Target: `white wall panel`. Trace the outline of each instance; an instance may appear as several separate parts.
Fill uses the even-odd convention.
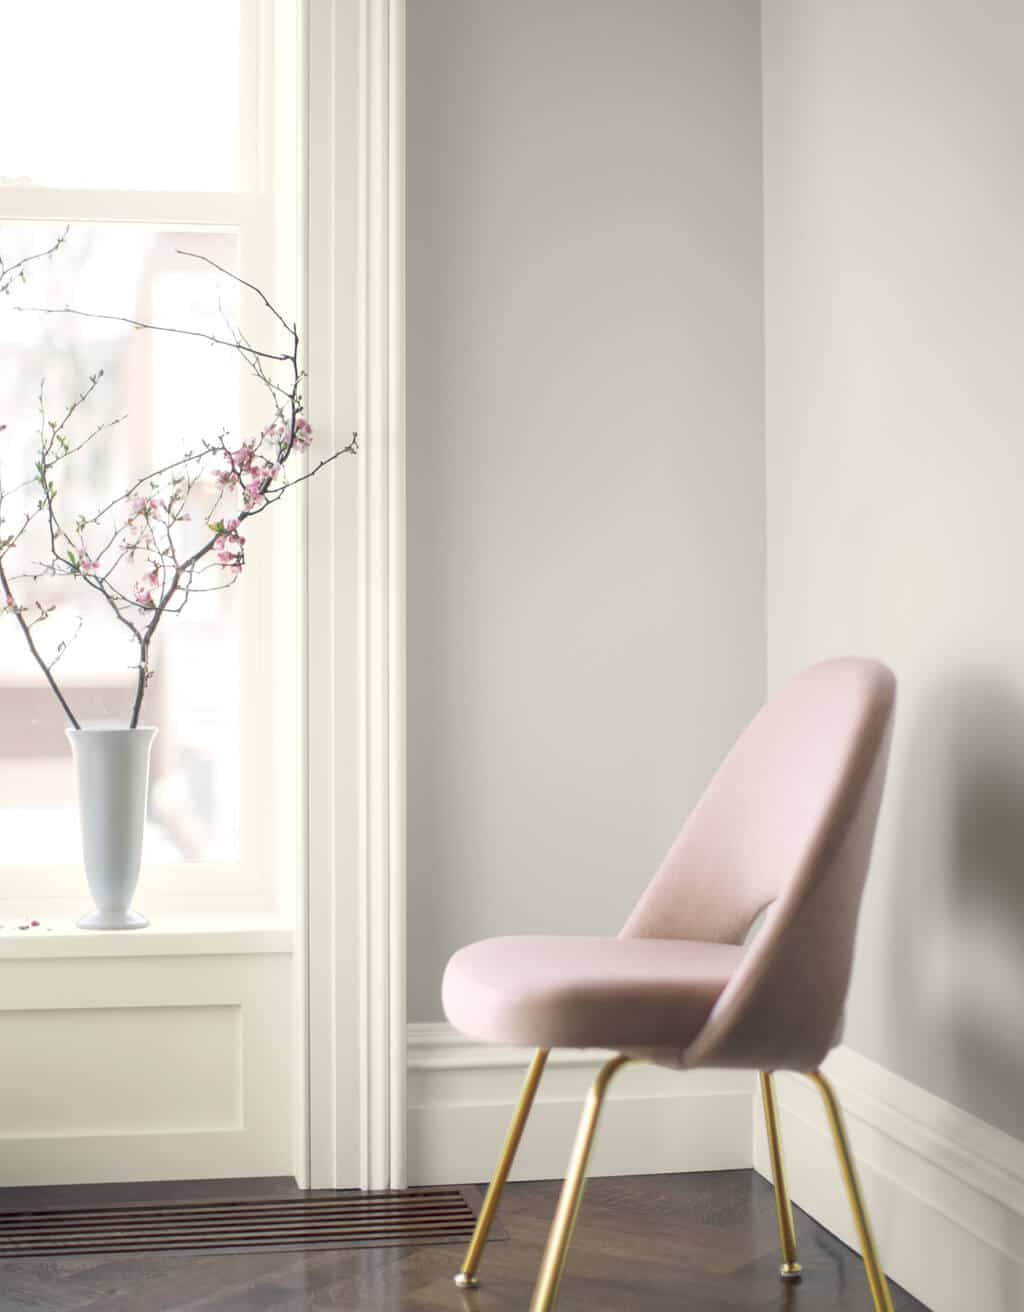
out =
[[[290,953],[1,960],[0,969],[0,1185],[13,1185],[294,1174],[293,1103],[297,1086]]]
[[[17,1057],[0,1065],[0,1107],[4,1108],[0,1141],[11,1138],[71,1136],[120,1133],[185,1133],[242,1129],[242,1010],[239,1005],[187,1006],[130,1006],[0,1012],[0,1050]],[[121,1054],[117,1063],[109,1061],[111,1051]]]

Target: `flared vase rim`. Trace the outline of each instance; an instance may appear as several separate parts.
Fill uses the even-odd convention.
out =
[[[133,727],[109,726],[87,726],[76,728],[66,727],[65,732],[68,737],[87,734],[120,735],[130,735],[144,733],[158,733],[158,726],[140,725]]]

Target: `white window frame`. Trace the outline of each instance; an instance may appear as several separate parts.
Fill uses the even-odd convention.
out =
[[[275,841],[268,886],[260,888],[286,920],[296,908],[294,980],[298,1079],[294,1133],[296,1177],[306,1187],[403,1188],[405,1181],[405,668],[404,351],[404,0],[242,0],[252,22],[254,68],[267,70],[269,55],[297,63],[309,100],[298,124],[273,116],[275,193],[293,199],[294,232],[276,225],[283,248],[304,251],[297,305],[308,345],[308,412],[325,450],[360,432],[359,457],[340,461],[296,496],[294,515],[274,513],[286,550],[273,553],[274,591],[293,602],[262,631],[271,671],[293,669],[296,649],[304,651],[303,680],[274,700],[274,719],[301,724],[300,742],[273,765],[301,797],[298,832]],[[259,221],[236,196],[118,192],[115,212],[106,193],[0,190],[0,213],[11,218],[122,220],[227,224]],[[173,933],[131,936],[130,954],[166,953]],[[147,869],[144,887],[151,892],[160,871]],[[193,884],[183,894],[193,907],[201,891]]]
[[[292,922],[304,829],[302,636],[303,496],[288,498],[258,525],[251,566],[241,584],[242,667],[241,832],[238,861],[219,863],[146,864],[138,898],[149,914],[190,918],[234,916]],[[302,228],[300,207],[302,106],[300,72],[303,7],[300,0],[241,0],[241,155],[238,193],[64,188],[17,185],[0,187],[0,222],[80,223],[237,230],[239,238],[239,273],[262,287],[276,304],[299,315]],[[86,896],[80,867],[59,865],[5,866],[0,858],[1,900],[14,915],[29,910],[59,918],[80,912]],[[257,686],[275,689],[268,717],[246,715],[246,707],[254,704]],[[271,792],[284,801],[270,817],[244,801]],[[242,424],[251,426],[260,416],[243,408]],[[258,336],[262,324],[254,315],[251,332]]]

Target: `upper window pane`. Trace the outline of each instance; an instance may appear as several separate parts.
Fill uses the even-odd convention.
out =
[[[4,64],[0,93],[0,184],[92,189],[237,191],[239,187],[240,129],[240,0],[176,0],[171,6],[123,0],[14,0],[2,3]]]

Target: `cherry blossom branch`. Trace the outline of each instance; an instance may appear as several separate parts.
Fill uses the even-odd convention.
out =
[[[198,260],[208,265],[231,279],[238,285],[250,290],[261,300],[263,304],[292,337],[296,349],[298,344],[298,335],[295,325],[289,325],[284,318],[259,287],[227,269],[209,257],[196,252],[185,251],[179,248],[175,252],[184,257]],[[258,351],[254,354],[263,354]]]
[[[262,351],[251,347],[239,347],[237,343],[219,338],[214,335],[197,330],[186,329],[165,325],[156,325],[123,316],[86,311],[67,306],[61,307],[27,307],[17,306],[16,311],[24,313],[35,313],[48,315],[61,314],[103,321],[121,323],[142,330],[161,331],[205,340],[211,344],[231,347],[247,351],[262,358],[284,362],[290,358],[285,354]]]
[[[259,463],[254,457],[255,445],[244,445],[233,453],[221,442],[230,469],[220,475],[225,485],[242,483],[248,473],[248,489],[243,494],[243,510],[226,524],[221,520],[212,524],[213,536],[181,565],[175,568],[170,585],[155,608],[152,620],[145,630],[141,644],[136,691],[129,727],[136,727],[150,676],[149,652],[158,627],[171,601],[181,588],[183,578],[189,578],[184,591],[189,590],[196,565],[218,548],[220,563],[233,570],[237,578],[244,562],[244,537],[237,531],[244,521],[267,506],[267,492],[300,438],[304,450],[312,433],[310,426],[299,418],[302,408],[299,390],[303,376],[299,364],[299,335],[294,324],[291,328],[261,290],[205,256],[182,251],[178,253],[204,262],[255,293],[291,337],[290,353],[274,355],[251,347],[235,332],[231,343],[245,358],[257,363],[258,373],[265,383],[269,381],[258,362],[263,359],[276,359],[291,366],[291,384],[286,403],[290,411],[290,422],[285,441],[278,444],[278,460],[276,464]],[[260,436],[277,431],[272,424]],[[275,403],[275,415],[280,418],[281,408]],[[276,387],[270,394],[276,397]]]
[[[129,486],[125,492],[120,493],[102,508],[83,522],[87,524],[97,523],[116,506],[131,499],[139,489],[153,480],[201,460],[203,456],[193,452],[187,452],[184,456],[142,476]],[[219,442],[228,434],[224,431],[218,437]],[[208,450],[204,446],[204,454],[208,454]]]
[[[14,490],[37,489],[38,501],[16,533],[0,544],[0,583],[10,597],[4,557],[17,543],[36,516],[45,515],[50,561],[39,565],[39,573],[14,575],[19,581],[68,576],[86,584],[101,599],[138,647],[137,675],[128,724],[137,727],[153,670],[150,656],[164,617],[182,612],[192,594],[223,590],[238,581],[246,562],[244,524],[341,457],[358,451],[357,437],[293,478],[286,475],[286,466],[296,451],[305,452],[312,442],[312,429],[304,417],[299,334],[259,288],[203,255],[182,251],[181,255],[198,260],[255,294],[289,338],[288,350],[275,352],[254,347],[238,328],[228,323],[230,337],[75,309],[38,310],[125,323],[141,331],[176,333],[234,349],[267,391],[272,418],[257,436],[232,445],[226,430],[139,478],[98,509],[70,517],[58,508],[56,471],[111,424],[101,424],[80,440],[69,438],[66,428],[97,387],[102,374],[95,375],[59,423],[48,422],[41,390],[39,448],[35,476]],[[51,670],[70,644],[63,641],[49,666],[35,643],[29,622],[10,598],[24,637],[71,722],[78,726]],[[287,369],[287,382],[274,378],[271,365]],[[190,525],[196,519],[206,527],[198,537]],[[147,566],[139,579],[137,559],[141,554]],[[223,582],[208,583],[211,572],[219,572]],[[0,523],[5,493],[0,485]],[[53,610],[39,607],[43,619]]]

